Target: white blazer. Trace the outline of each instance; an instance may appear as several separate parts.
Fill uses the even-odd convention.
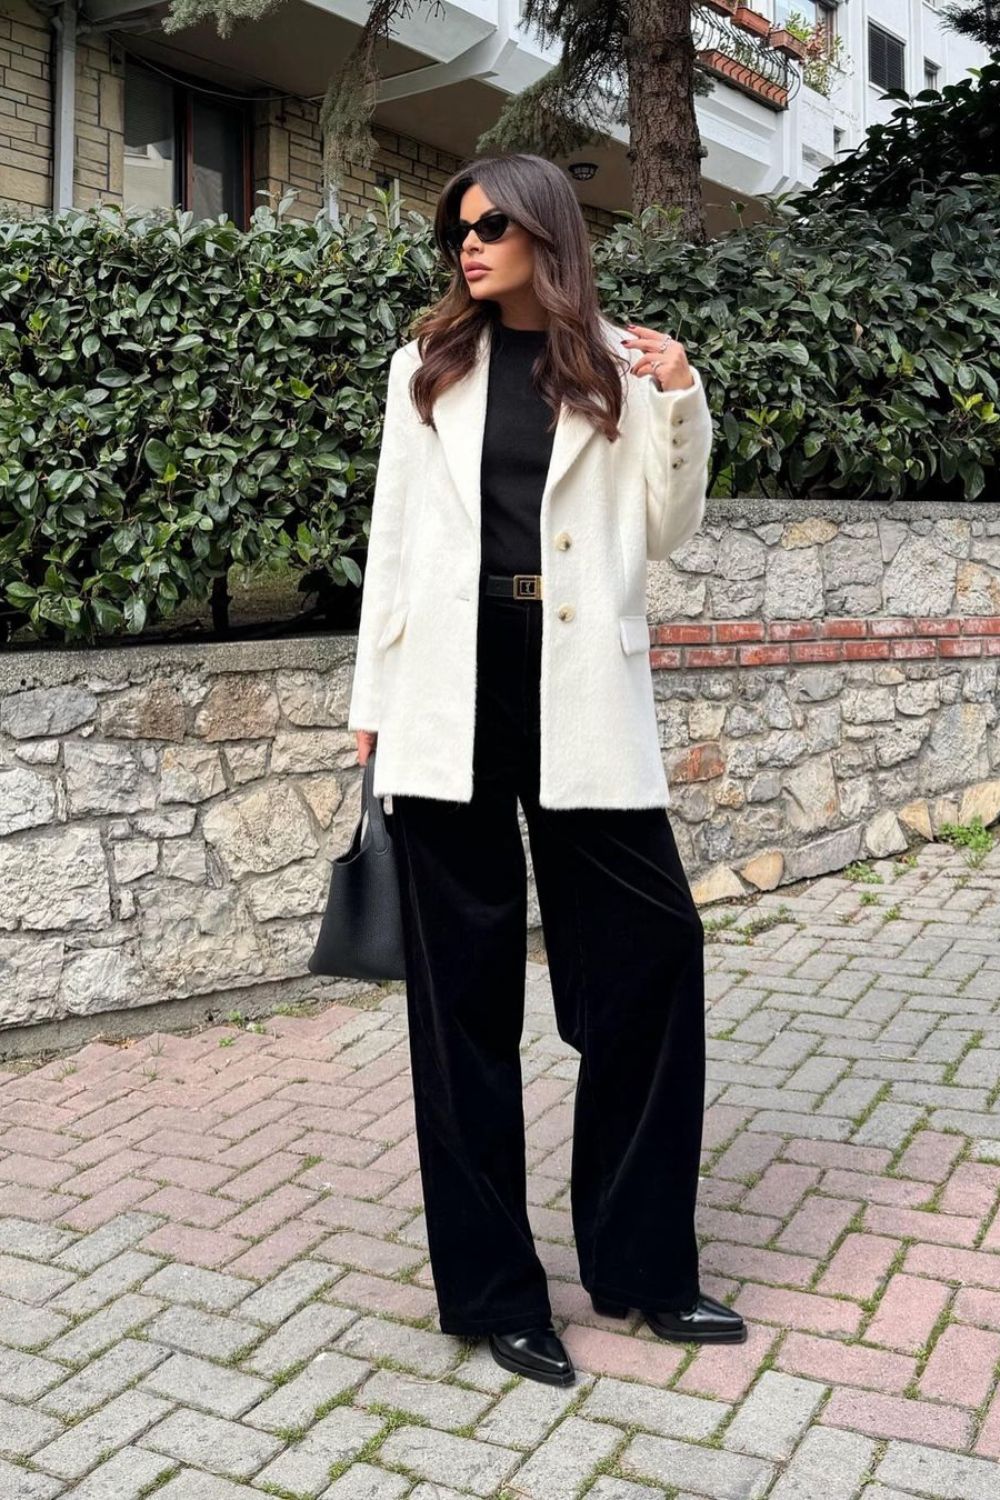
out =
[[[561,406],[540,508],[543,600],[523,607],[542,610],[539,801],[544,808],[636,808],[669,805],[670,796],[660,747],[650,665],[646,605],[647,559],[664,559],[698,530],[704,511],[713,425],[699,374],[686,390],[661,392],[650,375],[638,378],[625,371],[620,437],[612,443],[581,414]],[[480,557],[480,471],[488,383],[490,330],[483,326],[473,369],[436,399],[433,409],[437,432],[422,424],[409,396],[409,379],[421,361],[415,338],[393,353],[375,489],[347,728],[379,731],[372,794],[411,794],[463,803],[472,800]],[[623,344],[628,332],[601,317],[610,346],[635,364],[643,351]]]

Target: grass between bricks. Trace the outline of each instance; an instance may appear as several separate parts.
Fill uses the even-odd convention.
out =
[[[985,1037],[985,1032],[980,1030],[972,1033],[963,1048],[959,1056],[945,1065],[942,1076],[942,1082],[947,1085],[952,1083],[959,1067],[966,1057],[974,1050],[980,1047]],[[992,1099],[988,1099],[986,1108],[992,1108]],[[965,980],[963,985],[969,981]]]
[[[751,896],[739,909],[726,912],[718,917],[704,917],[702,923],[706,942],[717,942],[722,940],[718,934],[731,930],[734,943],[751,946],[755,938],[777,926],[785,924],[801,929],[803,922],[791,916],[788,906],[783,904],[773,911],[765,911],[738,927],[735,926],[743,909],[756,898]]]
[[[845,1300],[854,1302],[865,1316],[859,1332],[846,1338],[844,1343],[855,1344],[863,1341],[863,1331],[866,1330],[882,1302],[886,1289],[893,1276],[900,1273],[910,1246],[917,1242],[911,1237],[903,1237],[899,1242],[876,1290],[867,1297],[856,1299],[846,1298]]]
[[[368,1463],[374,1458],[390,1435],[403,1426],[429,1426],[425,1420],[402,1410],[381,1405],[377,1415],[383,1415],[385,1422],[384,1427],[370,1439],[352,1456],[338,1461],[330,1466],[327,1472],[328,1479],[331,1484],[345,1473],[356,1463]],[[380,1465],[389,1472],[395,1472],[414,1482],[419,1482],[420,1476],[403,1465],[390,1463]]]
[[[891,1082],[885,1081],[880,1086],[869,1102],[854,1116],[849,1118],[855,1132],[863,1127],[879,1105],[887,1100],[891,1092]]]
[[[900,1141],[894,1150],[888,1164],[881,1174],[894,1179],[900,1179],[899,1164],[908,1149],[917,1136],[923,1131],[929,1128],[926,1117],[916,1119],[904,1133]]]
[[[914,1375],[903,1390],[903,1396],[912,1399],[920,1398],[919,1384],[938,1339],[947,1327],[956,1321],[951,1306],[946,1304],[942,1309],[923,1344],[913,1351],[916,1362]]]
[[[166,1486],[171,1480],[182,1472],[182,1466],[177,1463],[166,1468],[156,1475],[150,1485],[140,1492],[140,1500],[146,1500],[158,1490]]]
[[[622,1432],[621,1440],[613,1451],[598,1461],[576,1493],[576,1500],[583,1500],[603,1476],[622,1481],[634,1480],[634,1474],[622,1468],[621,1461],[622,1456],[634,1437],[644,1433],[645,1429],[630,1423],[620,1430],[617,1424],[604,1423]],[[673,1485],[662,1486],[644,1477],[643,1483],[650,1486],[653,1492],[672,1500],[682,1492]],[[516,1489],[511,1492],[513,1500],[520,1500],[520,1494]]]
[[[889,1444],[889,1439],[876,1439],[874,1443],[872,1455],[869,1465],[863,1473],[859,1476],[857,1481],[859,1494],[865,1493],[868,1485],[876,1482],[878,1468],[887,1453]]]
[[[992,833],[985,827],[981,816],[977,814],[967,823],[942,823],[938,831],[938,838],[964,850],[968,864],[974,868],[980,866],[993,846],[994,841]]]

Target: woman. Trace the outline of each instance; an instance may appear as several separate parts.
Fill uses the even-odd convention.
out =
[[[442,1331],[488,1340],[502,1367],[549,1384],[572,1384],[575,1370],[552,1325],[546,1278],[528,1227],[520,1054],[526,963],[526,868],[517,805],[525,812],[559,1035],[581,1053],[575,1105],[570,1204],[582,1282],[599,1314],[625,1318],[634,1307],[665,1340],[741,1342],[747,1333],[740,1316],[700,1291],[694,1221],[704,1106],[703,932],[670,828],[650,669],[645,600],[647,558],[665,557],[699,528],[713,428],[700,379],[677,341],[648,327],[618,328],[598,312],[586,223],[563,171],[532,154],[475,160],[443,186],[435,214],[435,241],[455,271],[447,291],[391,361],[349,715],[362,766],[377,743],[373,794],[384,797],[399,863],[416,1130],[432,1269]]]

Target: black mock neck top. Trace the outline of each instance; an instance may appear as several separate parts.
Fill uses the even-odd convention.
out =
[[[481,573],[541,573],[540,506],[555,433],[545,431],[552,418],[552,409],[532,385],[532,364],[547,345],[548,330],[517,330],[494,320],[490,355],[488,392],[481,467]]]

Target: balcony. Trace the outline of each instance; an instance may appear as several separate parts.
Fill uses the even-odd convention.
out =
[[[736,0],[697,0],[692,9],[692,30],[698,63],[702,70],[722,80],[773,110],[784,110],[801,85],[801,75],[792,60],[802,56],[802,44],[787,31],[774,27],[768,18]]]

